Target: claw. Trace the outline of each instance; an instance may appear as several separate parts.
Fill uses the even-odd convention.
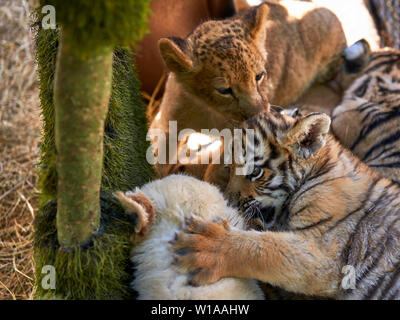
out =
[[[179,250],[175,251],[175,254],[180,255],[180,256],[185,255],[189,253],[192,253],[193,251],[192,249],[184,248],[180,248],[182,249],[177,249]]]
[[[174,235],[174,239],[173,239],[167,242],[173,245],[177,243],[178,238],[178,234],[176,232]]]
[[[188,283],[188,285],[195,287],[199,286],[198,285],[195,281],[191,280],[189,280]]]
[[[202,270],[200,269],[195,269],[197,270],[190,271],[188,274],[189,279],[188,280],[188,284],[192,286],[198,286],[197,282],[196,282],[192,279]]]
[[[202,270],[200,269],[195,269],[197,270],[193,270],[188,273],[189,277],[192,278],[196,275]]]
[[[170,243],[168,244],[174,245],[178,242],[174,239],[167,242]]]

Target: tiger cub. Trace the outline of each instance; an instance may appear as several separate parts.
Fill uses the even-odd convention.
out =
[[[388,178],[400,184],[400,51],[387,48],[371,53],[368,44],[365,40],[361,40],[344,50],[344,66],[340,81],[346,89],[342,102],[332,112],[332,130],[342,144],[348,148],[364,162],[377,171],[380,175]]]
[[[345,149],[329,133],[330,119],[327,115],[315,113],[296,119],[286,115],[271,112],[261,114],[246,122],[245,128],[254,130],[254,143],[250,143],[247,133],[243,132],[244,140],[249,142],[240,152],[242,163],[230,165],[230,180],[228,186],[228,196],[250,220],[260,220],[267,231],[245,231],[219,224],[192,218],[185,230],[177,235],[175,250],[187,248],[187,254],[175,256],[177,265],[185,271],[194,271],[193,282],[199,284],[211,283],[225,277],[253,278],[296,293],[339,299],[400,299],[400,188],[393,182],[380,176]],[[238,175],[237,170],[242,171],[243,175]]]

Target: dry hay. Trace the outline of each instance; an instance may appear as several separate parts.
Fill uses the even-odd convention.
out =
[[[141,92],[144,103],[145,102],[147,110],[146,113],[148,119],[150,124],[157,115],[158,113],[161,101],[161,98],[157,99],[157,98],[162,91],[163,86],[165,85],[166,77],[164,73],[159,80],[152,94],[150,96],[147,92],[143,91]]]
[[[37,174],[35,165],[39,159],[40,118],[37,82],[37,75],[34,63],[34,56],[29,25],[28,5],[27,1],[18,0],[0,0],[0,299],[32,299],[33,271],[32,246],[30,238],[34,214],[37,204],[36,188]]]

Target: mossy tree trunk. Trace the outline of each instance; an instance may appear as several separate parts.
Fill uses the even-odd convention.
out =
[[[109,98],[111,93],[113,54],[114,46],[127,45],[141,38],[146,29],[149,0],[99,0],[95,1],[71,0],[67,3],[63,0],[42,0],[41,5],[52,5],[56,13],[56,19],[62,27],[56,67],[54,90],[55,122],[56,167],[58,175],[57,188],[58,209],[57,218],[58,239],[62,247],[71,248],[84,245],[99,227],[100,215],[99,193],[102,176],[103,152],[103,136]]]
[[[59,30],[41,30],[36,35],[37,58],[40,83],[40,95],[42,114],[44,123],[41,147],[40,180],[40,209],[36,214],[34,233],[34,239],[36,274],[36,299],[120,299],[133,297],[129,285],[131,278],[131,269],[128,264],[130,248],[130,237],[135,226],[114,201],[108,191],[121,190],[132,190],[154,178],[153,168],[147,162],[145,156],[149,143],[146,139],[148,124],[145,114],[145,108],[141,100],[136,72],[131,64],[132,56],[128,50],[121,48],[114,49],[113,64],[112,89],[105,126],[103,145],[104,152],[101,190],[100,205],[101,206],[100,231],[95,234],[93,243],[86,246],[80,246],[74,250],[61,250],[57,235],[56,217],[57,213],[57,177],[56,164],[54,86],[57,55],[59,44]],[[42,280],[47,276],[42,271],[44,266],[54,266],[56,273],[56,289],[52,290],[42,287]]]
[[[130,237],[134,229],[132,217],[126,215],[109,191],[122,190],[131,190],[154,178],[154,171],[146,160],[146,151],[149,146],[146,136],[148,125],[141,97],[135,68],[131,65],[132,55],[125,47],[140,39],[147,28],[148,7],[150,0],[98,0],[94,1],[74,0],[42,0],[41,5],[52,5],[56,8],[58,28],[54,30],[41,28],[41,8],[38,9],[36,43],[40,90],[41,107],[44,125],[41,148],[40,179],[40,208],[36,214],[34,232],[34,254],[36,274],[35,299],[119,299],[133,297],[129,286],[132,271],[129,265]],[[56,282],[55,289],[44,286],[47,276],[43,271],[46,266],[54,267]]]
[[[87,243],[93,233],[98,230],[100,218],[100,187],[102,174],[103,152],[103,139],[104,127],[111,90],[113,48],[101,46],[93,49],[86,55],[76,54],[77,50],[70,39],[72,35],[64,29],[61,33],[61,40],[58,52],[54,91],[55,114],[56,118],[55,129],[58,180],[57,191],[58,206],[57,221],[58,239],[62,247],[70,248]]]

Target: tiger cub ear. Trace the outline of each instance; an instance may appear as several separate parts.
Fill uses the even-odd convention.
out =
[[[115,192],[114,195],[119,201],[126,214],[127,214],[133,219],[131,219],[134,224],[135,232],[137,236],[141,237],[145,236],[149,229],[154,218],[155,214],[155,209],[152,203],[148,197],[144,193],[138,190],[134,193],[124,193],[120,191]]]
[[[344,49],[342,53],[342,56],[344,60],[344,68],[347,73],[357,73],[361,71],[368,63],[370,58],[371,49],[368,43],[365,39],[361,39],[350,46]]]
[[[326,139],[326,135],[329,131],[331,121],[328,115],[321,113],[313,113],[299,119],[294,126],[287,134],[284,145],[291,149],[296,156],[305,159],[310,158],[315,152],[325,145]]]

